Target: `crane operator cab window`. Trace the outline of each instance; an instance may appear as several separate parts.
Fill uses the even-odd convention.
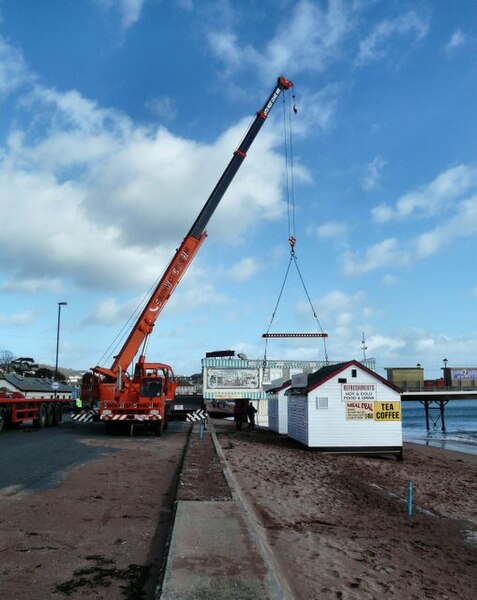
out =
[[[160,396],[162,392],[162,380],[155,378],[146,378],[142,380],[141,389],[141,397],[153,397]]]

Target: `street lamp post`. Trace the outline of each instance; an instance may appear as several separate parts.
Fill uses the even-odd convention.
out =
[[[444,379],[446,387],[449,385],[449,379],[448,375],[447,368],[448,359],[446,358],[443,359],[444,367]]]
[[[67,302],[63,301],[62,302],[58,302],[58,307],[57,330],[56,351],[55,372],[54,381],[57,382],[58,376],[58,365],[59,347],[60,325],[61,311],[61,307],[67,305]],[[55,391],[55,396],[56,394],[56,389]]]

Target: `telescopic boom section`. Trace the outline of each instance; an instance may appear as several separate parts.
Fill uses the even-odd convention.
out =
[[[250,147],[282,91],[290,89],[294,83],[280,76],[273,91],[255,118],[218,182],[188,233],[179,247],[145,307],[108,373],[115,376],[121,371],[126,372],[134,359],[145,339],[153,330],[156,320],[207,236],[205,229],[209,221],[244,160]],[[97,367],[95,370],[105,373],[107,371]]]

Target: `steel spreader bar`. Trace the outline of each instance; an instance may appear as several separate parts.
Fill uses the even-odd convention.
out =
[[[264,333],[261,338],[324,338],[328,337],[328,333]]]

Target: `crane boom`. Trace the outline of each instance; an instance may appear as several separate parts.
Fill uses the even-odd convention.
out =
[[[249,149],[282,91],[289,89],[293,86],[292,82],[280,76],[277,81],[276,86],[261,109],[257,114],[218,182],[180,246],[177,250],[133,328],[119,353],[115,358],[111,370],[98,367],[92,370],[115,379],[120,372],[126,372],[146,339],[152,332],[157,319],[181,279],[207,236],[205,229],[209,221],[244,160]]]

